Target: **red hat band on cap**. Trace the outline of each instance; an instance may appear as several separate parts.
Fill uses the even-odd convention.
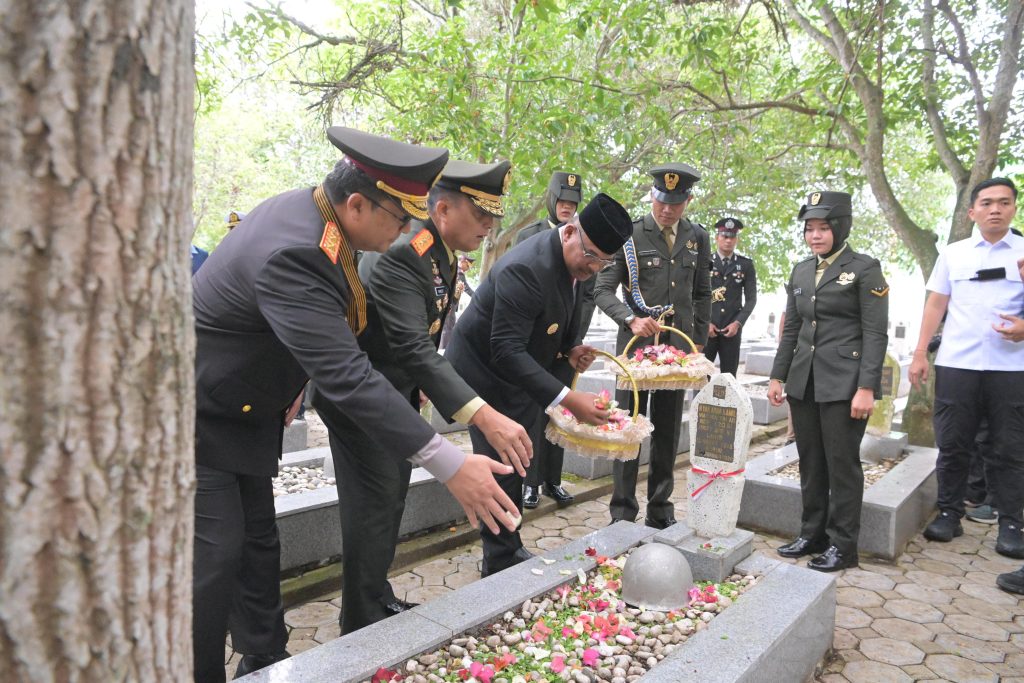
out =
[[[406,194],[424,197],[428,194],[430,187],[426,184],[388,173],[380,169],[363,163],[349,156],[345,156],[345,160],[352,164],[375,180],[382,181],[392,188]]]

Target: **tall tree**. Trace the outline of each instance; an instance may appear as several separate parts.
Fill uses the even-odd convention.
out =
[[[192,157],[194,4],[188,0],[39,0],[6,4],[0,30],[0,216],[0,323],[5,342],[0,347],[0,444],[0,678],[19,681],[179,681],[191,679],[191,597],[194,390],[188,254]]]

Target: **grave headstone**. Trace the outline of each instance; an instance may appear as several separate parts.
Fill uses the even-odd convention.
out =
[[[873,411],[866,428],[867,433],[877,437],[886,436],[890,432],[894,413],[894,402],[900,386],[901,376],[901,369],[899,361],[887,352],[882,368],[881,391],[882,398],[875,401]]]
[[[689,511],[688,523],[697,535],[706,538],[729,535],[735,531],[745,479],[743,475],[752,433],[752,408],[747,392],[731,374],[717,374],[695,397],[690,408],[691,437],[690,448],[691,467],[687,483]]]

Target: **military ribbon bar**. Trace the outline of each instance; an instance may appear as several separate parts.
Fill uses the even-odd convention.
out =
[[[706,471],[700,468],[693,466],[691,472],[709,477],[709,479],[691,494],[691,498],[695,499],[717,479],[723,479],[735,476],[745,472],[745,468],[741,468],[737,470],[726,472],[721,470],[713,472]]]

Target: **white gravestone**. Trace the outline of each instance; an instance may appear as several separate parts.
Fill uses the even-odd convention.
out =
[[[729,535],[735,532],[745,480],[744,471],[752,433],[752,408],[748,394],[731,374],[717,374],[693,399],[690,409],[691,434],[690,439],[690,456],[691,466],[687,483],[689,511],[688,524],[698,536],[709,538]]]

